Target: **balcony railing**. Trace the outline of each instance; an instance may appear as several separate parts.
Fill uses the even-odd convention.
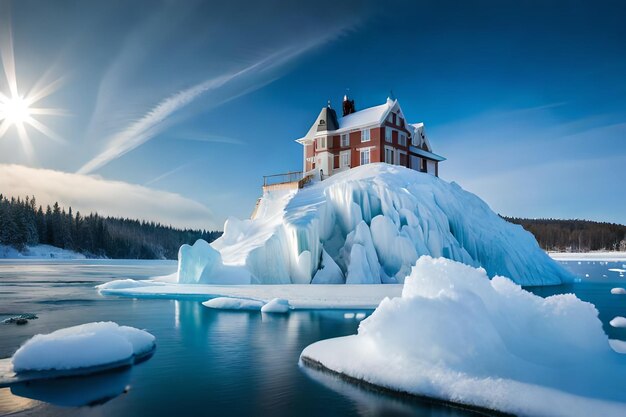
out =
[[[266,176],[262,176],[264,181],[263,186],[266,187],[272,185],[282,184],[300,181],[303,177],[302,175],[302,171],[295,171],[281,174],[277,174]]]

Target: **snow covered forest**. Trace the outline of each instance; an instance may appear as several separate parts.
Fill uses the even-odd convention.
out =
[[[619,224],[580,220],[535,219],[513,218],[504,217],[507,221],[522,225],[525,229],[533,234],[541,247],[546,250],[583,252],[599,250],[626,251],[626,226]]]
[[[156,223],[122,218],[104,217],[94,213],[84,216],[79,212],[73,213],[71,206],[66,210],[57,203],[48,207],[37,206],[35,197],[17,198],[8,199],[0,193],[0,244],[9,245],[19,250],[24,249],[26,245],[46,244],[82,253],[91,257],[100,257],[134,259],[176,259],[179,247],[185,243],[194,243],[198,238],[211,242],[220,236],[221,232],[201,230],[182,230]]]

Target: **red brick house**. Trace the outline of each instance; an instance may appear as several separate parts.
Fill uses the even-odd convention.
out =
[[[419,171],[438,176],[438,164],[446,159],[433,153],[422,123],[408,123],[397,100],[388,98],[385,104],[356,111],[354,101],[345,96],[343,102],[342,117],[338,118],[335,110],[329,105],[324,107],[306,135],[296,141],[303,145],[303,170],[304,176],[312,174],[322,179],[335,173],[368,163],[381,162],[404,166]]]

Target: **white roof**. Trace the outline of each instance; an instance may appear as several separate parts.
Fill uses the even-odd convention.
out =
[[[387,103],[377,106],[364,109],[340,118],[338,118],[339,131],[345,129],[347,130],[359,127],[382,122],[386,116],[387,112],[394,102],[387,102]]]

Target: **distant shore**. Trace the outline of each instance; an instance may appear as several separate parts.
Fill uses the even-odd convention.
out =
[[[626,261],[626,252],[612,251],[594,251],[590,252],[548,252],[548,255],[555,260],[560,261],[600,261],[613,262]]]
[[[80,253],[60,248],[50,245],[38,245],[26,246],[23,251],[19,251],[12,246],[0,245],[0,259],[86,259],[87,257]]]

